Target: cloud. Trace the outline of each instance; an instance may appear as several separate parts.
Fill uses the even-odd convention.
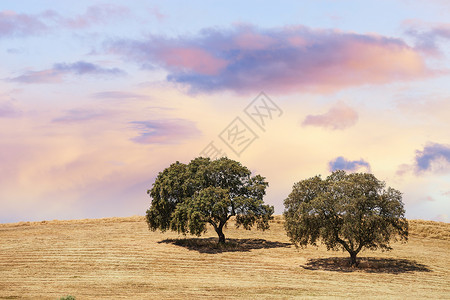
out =
[[[56,71],[52,69],[47,69],[49,70],[35,71],[29,71],[19,76],[7,79],[8,81],[21,83],[28,84],[53,83],[57,83],[62,82],[62,73]]]
[[[333,130],[342,130],[355,125],[358,120],[358,116],[357,112],[350,107],[343,103],[339,102],[329,109],[329,111],[323,114],[317,115],[308,115],[302,123],[302,126],[315,126],[320,127],[329,128]]]
[[[425,201],[432,202],[436,201],[435,200],[432,196],[427,196],[425,199]]]
[[[96,5],[88,7],[84,13],[76,16],[72,18],[64,18],[60,16],[57,17],[59,23],[71,28],[77,29],[89,27],[96,24],[101,24],[110,21],[115,18],[121,17],[125,17],[129,15],[129,9],[125,7],[108,4],[103,4],[101,5]]]
[[[14,104],[9,101],[8,102],[0,103],[0,118],[12,118],[17,117],[21,115],[21,112]]]
[[[340,156],[335,159],[334,160],[329,162],[329,170],[332,172],[336,170],[344,170],[352,172],[354,172],[360,169],[365,169],[365,171],[370,172],[371,172],[370,164],[364,160],[363,159],[352,161],[348,160],[341,156]]]
[[[396,172],[396,175],[401,176],[402,176],[408,173],[412,170],[414,169],[411,165],[407,164],[401,164],[398,168]]]
[[[162,22],[163,21],[167,18],[167,15],[161,13],[160,8],[155,6],[155,7],[150,8],[148,11],[151,15],[155,17],[158,21]]]
[[[445,39],[450,39],[450,23],[432,24],[428,24],[415,20],[408,20],[404,22],[404,23],[407,28],[405,31],[406,34],[414,38],[416,43],[416,48],[428,54],[437,55],[442,55],[441,51],[438,46],[438,41]]]
[[[81,109],[74,109],[72,110],[68,110],[65,115],[62,116],[54,119],[53,118],[52,122],[57,123],[75,123],[87,121],[102,118],[106,116],[107,114],[106,112],[100,111],[89,110]]]
[[[178,143],[182,140],[195,138],[201,135],[201,133],[197,128],[194,122],[183,119],[164,119],[162,120],[136,121],[131,123],[139,132],[139,136],[133,138],[132,141],[142,144],[173,144]]]
[[[80,61],[73,63],[69,64],[65,63],[57,63],[50,69],[39,71],[29,71],[19,76],[7,79],[9,81],[28,84],[51,83],[58,83],[63,81],[63,76],[68,74],[79,75],[111,76],[120,76],[126,74],[125,72],[120,69],[116,68],[104,68],[96,64]]]
[[[109,22],[114,18],[125,17],[129,15],[129,9],[125,7],[106,4],[94,5],[87,8],[85,12],[74,17],[65,17],[54,11],[50,10],[45,11],[39,14],[23,14],[12,11],[0,11],[0,38],[5,37],[22,37],[40,35],[56,28],[83,29],[94,25]]]
[[[114,91],[104,91],[106,92],[101,92],[95,93],[92,95],[94,98],[105,99],[103,98],[112,99],[133,99],[146,98],[146,96],[130,92]]]
[[[442,144],[434,143],[430,143],[425,146],[423,150],[417,150],[415,160],[415,167],[416,173],[420,173],[426,171],[431,171],[435,172],[448,171],[450,166],[450,146]]]
[[[8,48],[6,51],[6,53],[11,54],[21,54],[22,52],[22,50],[15,48]]]
[[[21,37],[41,34],[47,31],[49,28],[43,21],[41,15],[20,14],[13,11],[0,11],[0,38],[5,37]]]
[[[250,26],[238,26],[229,30],[207,29],[201,31],[198,36],[170,38],[152,35],[145,40],[124,39],[112,41],[106,44],[107,51],[138,63],[142,68],[153,69],[158,66],[168,72],[167,81],[188,85],[192,92],[211,92],[231,90],[241,93],[255,92],[262,89],[272,92],[285,93],[301,91],[322,92],[330,92],[353,86],[389,83],[395,81],[416,79],[434,75],[433,71],[428,70],[420,53],[406,44],[403,40],[368,34],[359,34],[334,30],[311,29],[303,26],[289,27],[278,29],[260,29]]]
[[[425,121],[428,123],[439,121],[444,123],[442,124],[447,124],[450,116],[450,96],[444,95],[435,94],[429,93],[431,94],[426,94],[410,95],[406,94],[397,96],[396,105],[400,112],[404,114],[409,118],[413,118],[417,120]]]
[[[63,63],[59,63],[54,65],[53,69],[59,72],[67,73],[71,73],[79,75],[89,74],[102,75],[123,75],[124,73],[123,71],[117,68],[112,68],[110,69],[101,67],[95,64],[90,63],[82,61],[79,61],[71,64]]]

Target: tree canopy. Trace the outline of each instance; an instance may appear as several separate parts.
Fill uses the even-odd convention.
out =
[[[334,172],[324,180],[319,176],[300,181],[294,184],[292,191],[284,202],[285,208],[285,228],[290,239],[296,246],[316,245],[318,240],[325,244],[328,250],[336,250],[341,249],[349,252],[351,266],[357,265],[356,255],[364,248],[374,250],[379,248],[385,250],[391,250],[389,242],[398,239],[407,241],[408,235],[408,223],[404,216],[405,211],[403,205],[401,192],[390,187],[386,188],[385,182],[379,181],[373,174],[361,173],[346,174],[342,169]]]
[[[268,184],[263,177],[259,175],[251,176],[250,170],[238,162],[227,158],[212,160],[208,158],[199,157],[194,159],[188,164],[177,162],[172,164],[158,175],[151,189],[146,192],[152,197],[151,207],[146,211],[146,218],[149,228],[154,231],[158,229],[162,231],[171,230],[184,234],[188,233],[199,236],[206,231],[208,223],[214,228],[219,237],[219,242],[224,244],[225,240],[223,229],[227,222],[232,216],[236,216],[236,227],[242,226],[246,229],[250,229],[256,223],[258,229],[264,230],[269,228],[269,224],[274,210],[272,206],[264,205],[263,198]]]

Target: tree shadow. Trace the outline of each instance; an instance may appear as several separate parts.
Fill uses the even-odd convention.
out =
[[[358,263],[358,267],[351,267],[349,258],[345,257],[329,257],[331,258],[309,259],[305,265],[301,265],[304,269],[313,270],[320,270],[342,272],[355,272],[378,273],[387,273],[394,274],[418,272],[429,272],[433,271],[427,266],[410,260],[404,259],[381,258],[365,257],[357,258]]]
[[[218,253],[229,252],[247,252],[254,249],[267,249],[274,248],[289,247],[293,245],[290,243],[286,243],[269,241],[262,239],[234,239],[228,238],[225,244],[218,244],[218,238],[209,237],[211,238],[194,238],[172,239],[167,239],[157,242],[162,243],[171,244],[179,246],[202,253],[214,254]]]

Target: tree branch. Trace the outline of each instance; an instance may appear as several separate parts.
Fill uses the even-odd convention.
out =
[[[352,248],[351,250],[350,248],[346,242],[338,237],[336,233],[336,239],[346,250],[347,251],[350,253],[352,252]]]
[[[210,223],[214,228],[216,232],[218,229],[218,227],[215,222],[214,222],[210,219],[209,218],[208,223]]]

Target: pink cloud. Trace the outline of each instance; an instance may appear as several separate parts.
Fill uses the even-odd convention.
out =
[[[244,31],[237,35],[235,37],[233,42],[234,46],[240,49],[251,50],[263,50],[268,48],[276,44],[276,39],[270,37],[265,35],[254,32],[250,29],[248,32]]]
[[[401,164],[402,165],[399,165],[397,170],[395,175],[402,176],[408,173],[413,171],[414,167],[408,164]]]
[[[0,103],[0,118],[14,118],[20,116],[22,112],[18,109],[14,103],[10,101],[5,101],[7,102]]]
[[[99,92],[92,95],[94,98],[105,99],[138,99],[144,98],[148,97],[140,94],[130,92],[116,91],[105,91],[103,92]]]
[[[166,66],[170,69],[176,69],[182,71],[186,70],[195,72],[200,74],[209,75],[215,75],[219,73],[227,64],[225,60],[215,57],[208,52],[204,50],[197,48],[171,48],[161,51],[158,55],[159,59],[163,61]]]
[[[111,114],[109,113],[111,112],[94,110],[80,109],[71,109],[73,110],[68,110],[64,115],[59,117],[52,120],[52,122],[57,123],[76,123],[88,121],[92,120],[101,119]]]
[[[428,196],[424,199],[429,202],[434,202],[435,200],[432,196]]]
[[[329,111],[323,114],[317,115],[308,115],[302,123],[302,126],[314,126],[328,128],[335,130],[342,130],[355,125],[358,120],[358,116],[357,112],[350,107],[343,103],[341,101],[332,107],[331,107]]]
[[[62,82],[62,73],[52,69],[47,69],[49,70],[35,71],[29,71],[23,74],[16,77],[10,78],[7,80],[14,82],[22,83],[26,84],[37,83],[37,84],[44,83],[58,83]]]
[[[152,69],[156,66],[162,67],[169,72],[166,80],[190,86],[192,92],[214,92],[224,90],[231,90],[241,93],[255,92],[263,89],[271,93],[286,93],[303,91],[316,92],[331,92],[349,87],[370,84],[381,84],[418,79],[436,75],[438,73],[428,69],[420,52],[409,46],[402,40],[370,34],[358,34],[332,30],[311,29],[301,26],[277,29],[263,30],[247,26],[242,26],[227,30],[205,29],[198,36],[169,39],[158,36],[151,36],[146,40],[119,40],[111,42],[106,49],[110,52],[135,61],[143,67]]]
[[[154,7],[150,9],[149,8],[149,12],[152,16],[156,17],[157,20],[161,22],[162,21],[164,21],[167,17],[166,15],[162,13],[158,7]]]
[[[48,30],[48,26],[42,21],[40,16],[34,15],[23,14],[19,14],[13,11],[0,11],[0,38],[3,37],[26,36],[40,34]]]

